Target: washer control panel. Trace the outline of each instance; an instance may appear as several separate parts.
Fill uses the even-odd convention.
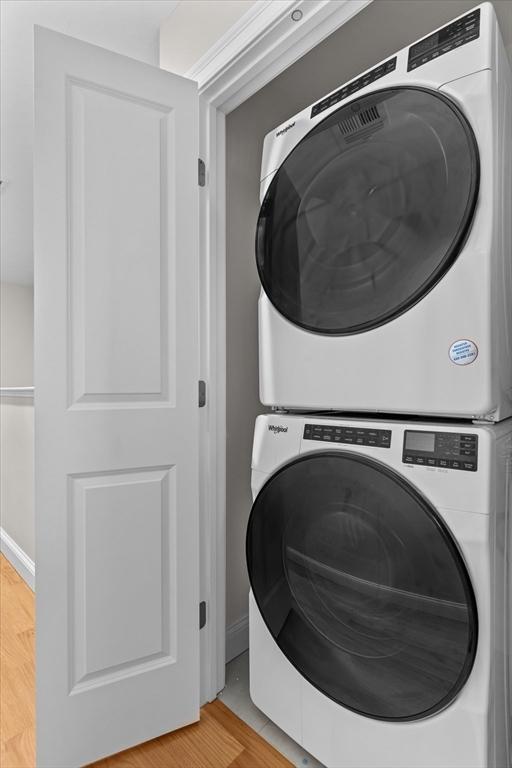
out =
[[[445,432],[432,432],[421,430],[406,430],[404,436],[402,461],[406,464],[411,464],[448,469],[471,471],[477,471],[478,447],[478,436],[474,434]]]
[[[411,71],[436,58],[478,38],[480,33],[480,9],[478,8],[418,42],[409,48],[407,71]]]
[[[383,448],[389,448],[391,444],[391,430],[387,430],[363,428],[331,425],[319,424],[306,424],[304,428],[303,438],[305,439],[336,443],[372,446]]]

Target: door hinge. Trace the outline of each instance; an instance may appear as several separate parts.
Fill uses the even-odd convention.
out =
[[[206,169],[204,161],[200,157],[198,160],[198,183],[200,187],[204,187],[206,183]]]
[[[199,604],[199,629],[201,629],[205,626],[206,622],[206,602],[202,600]]]
[[[200,409],[206,405],[206,382],[202,380],[199,380],[198,385],[198,403]]]

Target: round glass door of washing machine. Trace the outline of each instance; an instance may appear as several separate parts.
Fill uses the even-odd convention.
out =
[[[479,154],[473,130],[458,105],[438,91],[415,87],[396,87],[374,92],[347,103],[316,125],[295,147],[275,173],[262,204],[256,231],[256,261],[262,287],[275,308],[292,323],[314,333],[344,335],[367,331],[393,320],[416,304],[440,281],[459,255],[469,232],[477,200],[479,181]]]
[[[478,630],[476,603],[468,571],[455,540],[437,511],[409,482],[383,464],[360,455],[340,450],[303,455],[277,471],[260,490],[252,508],[247,531],[247,562],[251,586],[261,616],[282,653],[312,685],[339,704],[364,716],[387,721],[411,721],[429,716],[447,707],[466,683],[475,659]]]

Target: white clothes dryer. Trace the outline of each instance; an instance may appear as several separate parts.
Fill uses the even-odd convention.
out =
[[[491,3],[485,3],[392,56],[288,120],[265,138],[262,163],[261,204],[256,236],[257,265],[262,287],[259,305],[260,393],[262,403],[291,409],[361,411],[425,414],[497,421],[512,415],[512,75]]]
[[[247,560],[251,587],[249,617],[250,693],[255,704],[282,729],[329,768],[508,768],[511,764],[511,611],[512,419],[493,426],[443,421],[400,421],[271,414],[256,419],[252,469],[253,506],[247,530]]]

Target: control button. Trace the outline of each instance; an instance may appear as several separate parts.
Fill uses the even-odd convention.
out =
[[[476,454],[475,450],[463,449],[460,450],[460,455],[465,456],[475,456]]]
[[[448,468],[449,466],[449,461],[445,459],[440,459],[439,462],[439,466],[444,468]]]
[[[420,465],[425,465],[426,461],[424,457],[417,456],[415,457],[414,458],[414,463]]]
[[[325,441],[331,441],[331,436],[329,435],[323,435],[322,438]]]
[[[368,438],[367,443],[367,445],[371,446],[375,446],[378,444],[377,439],[372,438]]]
[[[460,469],[462,468],[462,464],[460,461],[456,460],[451,460],[449,464],[450,468],[455,469]]]
[[[403,457],[403,461],[404,463],[408,463],[412,464],[413,462],[413,457],[409,455]]]
[[[469,471],[476,471],[476,464],[472,462],[465,461],[463,462],[462,463],[463,469]]]
[[[347,435],[343,436],[342,441],[346,443],[354,443],[355,438],[351,436],[345,436]]]
[[[358,444],[364,444],[364,439],[361,437],[357,437],[355,441]]]
[[[433,458],[427,458],[427,465],[430,466],[434,466],[432,467],[438,466],[438,462],[437,459]]]
[[[342,441],[342,437],[339,435],[335,435],[334,438],[334,442],[338,442]]]
[[[320,440],[320,442],[323,438],[323,436],[321,434],[315,433],[311,436],[311,439],[316,440]]]

